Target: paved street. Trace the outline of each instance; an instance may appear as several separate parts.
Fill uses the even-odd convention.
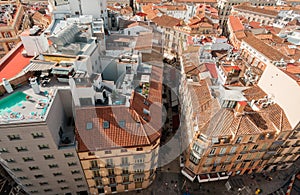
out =
[[[271,194],[278,195],[285,195],[290,179],[293,173],[295,173],[300,170],[300,161],[298,160],[293,166],[286,170],[282,171],[278,171],[274,173],[268,175],[274,179],[272,181],[268,181],[264,178],[262,174],[256,174],[254,179],[250,175],[240,176],[235,176],[230,178],[230,180],[234,180],[234,183],[238,183],[246,187],[239,192],[237,188],[228,192],[225,186],[226,180],[199,184],[196,179],[192,182],[188,180],[180,173],[179,162],[179,157],[169,164],[161,168],[157,173],[157,177],[150,187],[142,191],[138,192],[134,191],[121,194],[128,195],[134,195],[138,194],[149,195],[176,195],[183,194],[188,188],[188,192],[192,195],[238,195],[242,195],[255,194],[255,189],[259,188],[263,190],[261,195],[267,195]],[[294,188],[291,195],[300,195],[300,190],[299,185]],[[300,182],[296,180],[296,185]],[[245,189],[249,188],[250,192]],[[281,186],[283,188],[280,190]]]

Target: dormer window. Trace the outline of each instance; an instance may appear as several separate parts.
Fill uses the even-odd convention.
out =
[[[126,124],[126,121],[124,120],[120,120],[119,122],[119,126],[122,128],[124,128]]]
[[[86,130],[91,130],[93,127],[93,123],[91,122],[87,122],[86,125]]]
[[[143,111],[144,114],[149,115],[150,115],[150,111],[144,108]]]
[[[109,121],[104,121],[103,123],[103,127],[104,129],[108,129],[110,126],[110,125]]]

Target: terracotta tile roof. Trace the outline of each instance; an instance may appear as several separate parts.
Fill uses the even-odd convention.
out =
[[[235,16],[230,15],[229,18],[229,23],[233,31],[233,32],[242,31],[244,30],[244,27],[241,22],[239,18]]]
[[[171,28],[172,27],[176,26],[180,24],[181,20],[167,15],[161,15],[163,16],[153,18],[152,21],[158,25],[158,26],[167,27]]]
[[[281,131],[288,131],[292,128],[283,110],[276,104],[272,104],[265,108],[257,112],[253,111],[249,106],[246,106],[244,115],[235,116],[233,109],[225,108],[221,108],[219,105],[218,100],[212,97],[208,86],[205,80],[200,80],[200,85],[190,84],[188,86],[191,93],[191,97],[194,101],[192,103],[194,114],[196,114],[200,133],[204,134],[209,137],[216,137],[229,136],[233,134],[237,135],[256,134],[271,132],[276,132],[278,128]],[[249,102],[253,99],[257,100],[264,97],[265,94],[257,85],[242,91]]]
[[[24,48],[23,44],[20,41],[19,45],[18,43],[14,49],[13,49],[3,57],[0,61],[0,79],[2,83],[2,78],[6,78],[7,80],[12,78],[19,74],[30,62],[31,57],[24,57],[22,54],[22,52]]]
[[[255,7],[244,5],[240,4],[242,5],[238,5],[234,6],[234,10],[242,10],[246,11],[253,12],[261,14],[268,15],[272,17],[276,17],[278,14],[278,12],[276,11],[263,9],[261,8]]]
[[[153,9],[152,5],[150,4],[146,5],[145,5],[141,7],[143,13],[146,14],[147,19],[151,20],[156,17],[157,17],[157,14],[161,12],[157,9]]]
[[[179,3],[217,3],[217,0],[173,0],[174,2]]]
[[[250,27],[255,29],[262,28],[260,22],[251,21],[250,23],[249,21],[249,25]]]
[[[137,38],[137,40],[135,46],[135,50],[151,50],[152,48],[152,41],[153,33],[145,32],[147,33],[140,33]]]
[[[216,64],[212,63],[206,63],[205,65],[208,70],[210,73],[213,79],[214,78],[218,78],[218,76],[216,68]]]
[[[240,40],[244,38],[245,36],[246,38],[246,35],[244,31],[238,31],[240,32],[235,32],[235,34],[236,38]]]
[[[159,9],[171,11],[186,11],[187,9],[185,5],[161,5],[157,6],[153,6],[154,8]]]
[[[284,55],[283,54],[272,47],[268,45],[261,40],[257,38],[252,35],[252,37],[249,33],[250,36],[245,37],[243,40],[245,42],[255,49],[259,52],[266,56],[268,58],[273,61],[279,61],[282,59],[287,60],[291,60],[291,58]]]
[[[98,107],[76,108],[76,117],[78,121],[76,124],[77,131],[77,135],[79,139],[78,150],[83,151],[91,150],[92,151],[96,150],[100,150],[118,147],[135,147],[149,145],[154,141],[160,137],[160,130],[155,130],[140,117],[135,111],[124,106],[116,106],[112,107]],[[109,128],[105,129],[103,125],[104,120],[109,122]],[[92,129],[87,130],[86,126],[89,122],[93,123],[92,125]],[[121,121],[125,121],[125,127],[120,127],[119,122]]]
[[[161,3],[161,0],[136,0],[136,2],[140,4],[141,2],[142,4],[147,3],[147,4],[150,3],[157,4]]]

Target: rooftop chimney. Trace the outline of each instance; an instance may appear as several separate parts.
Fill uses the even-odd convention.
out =
[[[4,77],[2,80],[3,81],[3,85],[5,89],[7,92],[8,93],[12,93],[13,91],[13,89],[10,83],[9,84],[9,80],[8,82]]]
[[[40,93],[40,89],[36,79],[38,78],[35,77],[31,77],[29,78],[30,84],[35,94],[39,94]]]
[[[238,101],[234,110],[235,116],[239,116],[243,114],[244,112],[244,108],[246,107],[247,103],[246,101],[239,101],[239,103]]]

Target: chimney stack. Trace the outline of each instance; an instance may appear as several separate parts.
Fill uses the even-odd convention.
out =
[[[238,101],[234,110],[235,114],[235,116],[239,116],[243,114],[244,112],[244,108],[246,107],[247,103],[246,101],[239,101],[239,103]]]

